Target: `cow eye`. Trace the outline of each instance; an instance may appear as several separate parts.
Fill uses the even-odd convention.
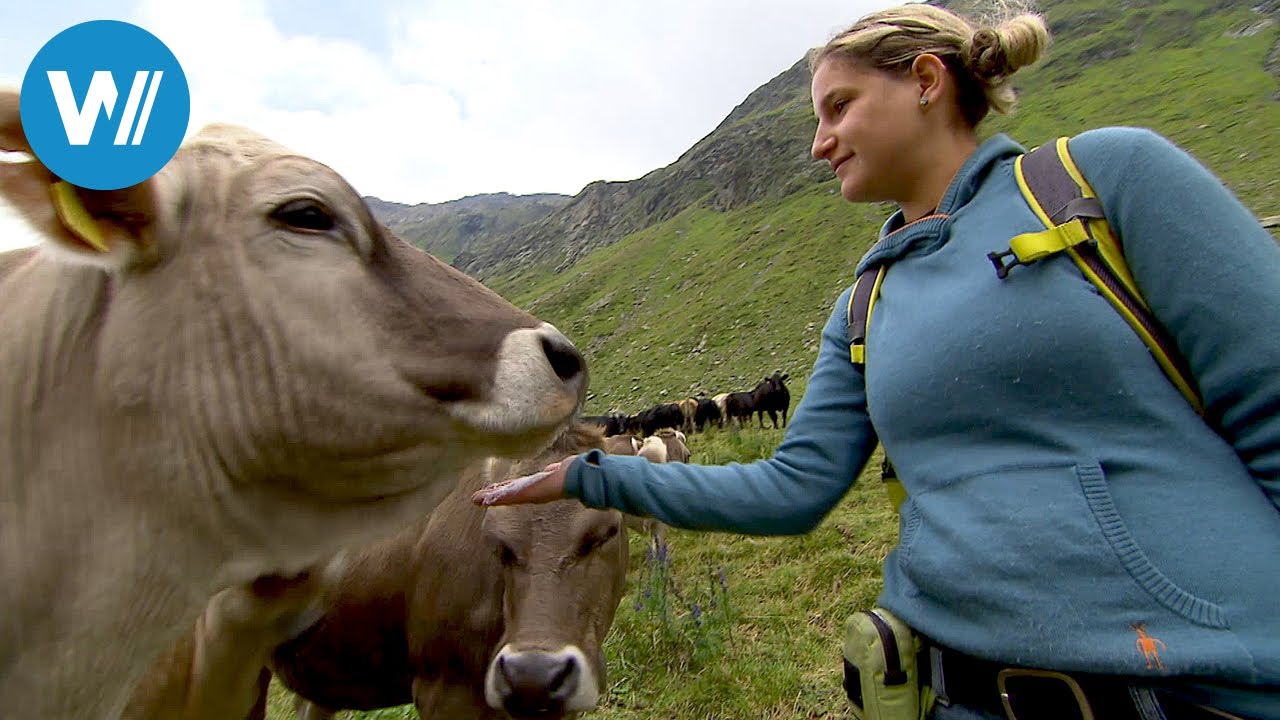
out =
[[[577,553],[578,557],[585,557],[599,547],[603,545],[618,534],[618,526],[612,525],[600,532],[593,532],[586,535],[580,543]]]
[[[295,199],[281,205],[271,212],[270,217],[278,222],[295,229],[307,231],[320,232],[331,230],[335,224],[332,214],[323,204],[311,199]]]
[[[500,562],[505,567],[514,567],[519,565],[518,558],[512,549],[504,543],[498,543],[496,551]]]

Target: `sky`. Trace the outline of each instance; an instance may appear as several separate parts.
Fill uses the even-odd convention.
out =
[[[44,43],[65,28],[90,19],[122,19],[151,31],[173,51],[185,71],[192,95],[191,135],[208,122],[230,122],[248,127],[337,169],[361,193],[408,204],[441,202],[480,193],[576,193],[595,180],[630,180],[669,164],[709,132],[748,95],[863,14],[893,3],[882,0],[410,0],[219,0],[215,2],[160,0],[48,0],[8,4],[0,13],[0,86],[19,86],[30,61]]]

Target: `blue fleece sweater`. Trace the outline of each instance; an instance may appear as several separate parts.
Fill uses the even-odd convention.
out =
[[[840,501],[880,440],[910,495],[902,508],[899,544],[885,562],[882,605],[940,643],[980,657],[1024,666],[1144,676],[1198,676],[1212,683],[1253,685],[1252,705],[1225,700],[1219,704],[1280,716],[1280,248],[1250,213],[1199,163],[1149,130],[1110,128],[1083,133],[1070,142],[1071,153],[1102,202],[1142,292],[1188,361],[1218,433],[1208,427],[1164,375],[1140,340],[1064,254],[996,276],[986,253],[1006,249],[1012,236],[1044,229],[1017,191],[1012,159],[1024,150],[1004,135],[990,139],[964,164],[933,215],[905,226],[897,213],[859,266],[889,265],[869,329],[865,375],[849,361],[845,291],[823,330],[818,359],[782,444],[770,460],[725,466],[653,465],[639,459],[590,454],[571,465],[565,490],[588,504],[653,516],[676,527],[771,535],[808,532]],[[1159,662],[1142,652],[1143,645],[1157,649]]]

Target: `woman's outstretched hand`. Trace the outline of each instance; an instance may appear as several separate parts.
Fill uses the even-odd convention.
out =
[[[573,454],[559,462],[550,464],[541,472],[488,485],[472,494],[472,502],[482,506],[528,503],[543,503],[563,499],[565,478],[569,466],[578,456]]]

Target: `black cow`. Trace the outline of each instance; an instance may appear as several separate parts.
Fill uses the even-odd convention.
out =
[[[773,375],[767,377],[755,387],[751,394],[753,407],[757,415],[760,428],[763,429],[763,416],[767,412],[774,428],[778,427],[776,412],[781,412],[782,418],[782,423],[781,427],[785,428],[790,404],[790,394],[784,383],[789,378],[789,374],[776,371]]]
[[[735,392],[728,395],[725,399],[724,421],[731,423],[736,420],[739,427],[749,422],[754,412],[754,398],[752,392]]]
[[[625,433],[628,419],[627,415],[615,412],[608,415],[609,419],[605,426],[605,435],[608,436],[620,435]]]
[[[684,419],[683,414],[678,404],[670,403],[655,406],[639,413],[638,417],[641,431],[645,437],[655,434],[656,430],[667,427],[678,429],[682,427]]]
[[[697,405],[695,413],[695,426],[698,432],[703,431],[705,426],[714,423],[719,427],[723,427],[723,415],[718,405],[711,399],[704,397],[697,398]]]
[[[602,429],[605,436],[611,436],[624,434],[628,432],[628,415],[614,411],[604,415],[582,416],[578,418],[579,422],[594,425]],[[634,431],[639,432],[637,424]]]
[[[589,424],[601,428],[602,430],[606,428],[611,417],[607,415],[580,415],[577,419],[578,423]]]

